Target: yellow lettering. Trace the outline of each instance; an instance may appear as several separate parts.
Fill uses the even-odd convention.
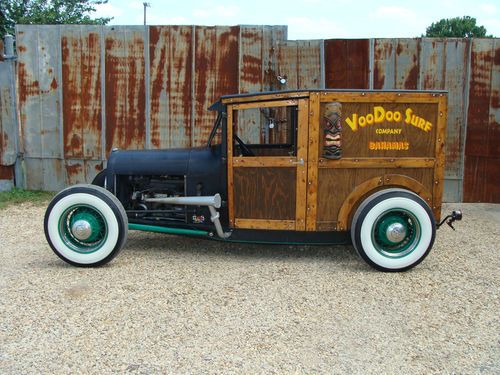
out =
[[[418,128],[423,129],[424,129],[425,123],[426,121],[422,118],[418,117],[419,121],[418,119]]]
[[[357,131],[358,129],[358,123],[357,114],[353,114],[353,119],[346,118],[346,122],[350,127],[352,130],[353,131]]]
[[[432,127],[432,123],[431,123],[428,121],[427,121],[424,128],[424,131],[428,132],[430,131]]]
[[[411,108],[408,108],[405,113],[406,113],[405,123],[408,124],[410,124],[411,118],[413,112]]]
[[[362,127],[366,126],[366,118],[364,116],[360,116],[358,121],[360,126]]]
[[[395,122],[400,122],[402,118],[401,112],[397,111],[394,112],[394,117],[393,117]]]
[[[374,115],[372,114],[367,114],[366,116],[366,120],[367,124],[371,125],[372,124],[374,123]]]
[[[383,107],[379,106],[375,106],[374,109],[374,121],[376,124],[381,123],[383,122],[385,115],[385,111]]]

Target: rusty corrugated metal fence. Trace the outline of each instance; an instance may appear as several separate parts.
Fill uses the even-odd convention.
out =
[[[17,69],[20,126],[22,135],[18,150],[22,155],[19,180],[26,188],[57,190],[67,185],[90,180],[105,164],[106,157],[112,148],[159,148],[196,146],[204,143],[213,124],[214,114],[205,109],[221,95],[238,92],[317,88],[395,89],[445,89],[449,91],[449,109],[446,151],[445,200],[500,201],[499,121],[500,47],[497,39],[371,39],[288,41],[286,26],[66,26],[18,26],[16,35],[18,56]],[[2,142],[0,156],[17,154],[15,143]],[[280,85],[277,75],[287,77],[287,84]],[[0,82],[5,79],[0,68]],[[1,165],[10,165],[1,159]]]

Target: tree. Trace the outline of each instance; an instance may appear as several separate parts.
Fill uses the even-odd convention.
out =
[[[475,18],[468,16],[461,17],[463,18],[458,17],[447,19],[442,19],[436,23],[432,23],[426,30],[425,37],[468,37],[466,38],[475,37],[492,37],[490,36],[486,36],[486,28],[483,26],[477,26]]]
[[[96,11],[95,6],[101,4],[107,3],[108,0],[1,0],[0,5],[0,37],[7,33],[14,34],[14,26],[17,24],[96,24],[103,25],[108,23],[113,18],[100,17],[102,18],[91,18],[90,14]]]

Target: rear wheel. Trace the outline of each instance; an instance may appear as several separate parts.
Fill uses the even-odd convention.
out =
[[[128,221],[125,211],[117,198],[108,191],[100,187],[91,185],[77,185],[66,189],[57,194],[48,206],[45,216],[44,227],[46,238],[53,251],[63,260],[75,266],[97,266],[107,263],[117,255],[126,242],[128,229]]]
[[[369,264],[375,268],[384,271],[405,271],[417,265],[427,256],[431,249],[434,241],[436,229],[435,221],[431,210],[424,200],[412,192],[400,189],[388,189],[376,193],[367,198],[359,207],[354,216],[351,227],[351,236],[354,247],[362,258]]]

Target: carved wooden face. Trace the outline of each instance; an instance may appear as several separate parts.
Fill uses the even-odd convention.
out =
[[[341,104],[334,102],[332,103],[325,103],[322,107],[322,116],[321,116],[324,135],[323,148],[323,157],[333,159],[341,158],[342,149],[341,148],[342,129],[341,122]]]

